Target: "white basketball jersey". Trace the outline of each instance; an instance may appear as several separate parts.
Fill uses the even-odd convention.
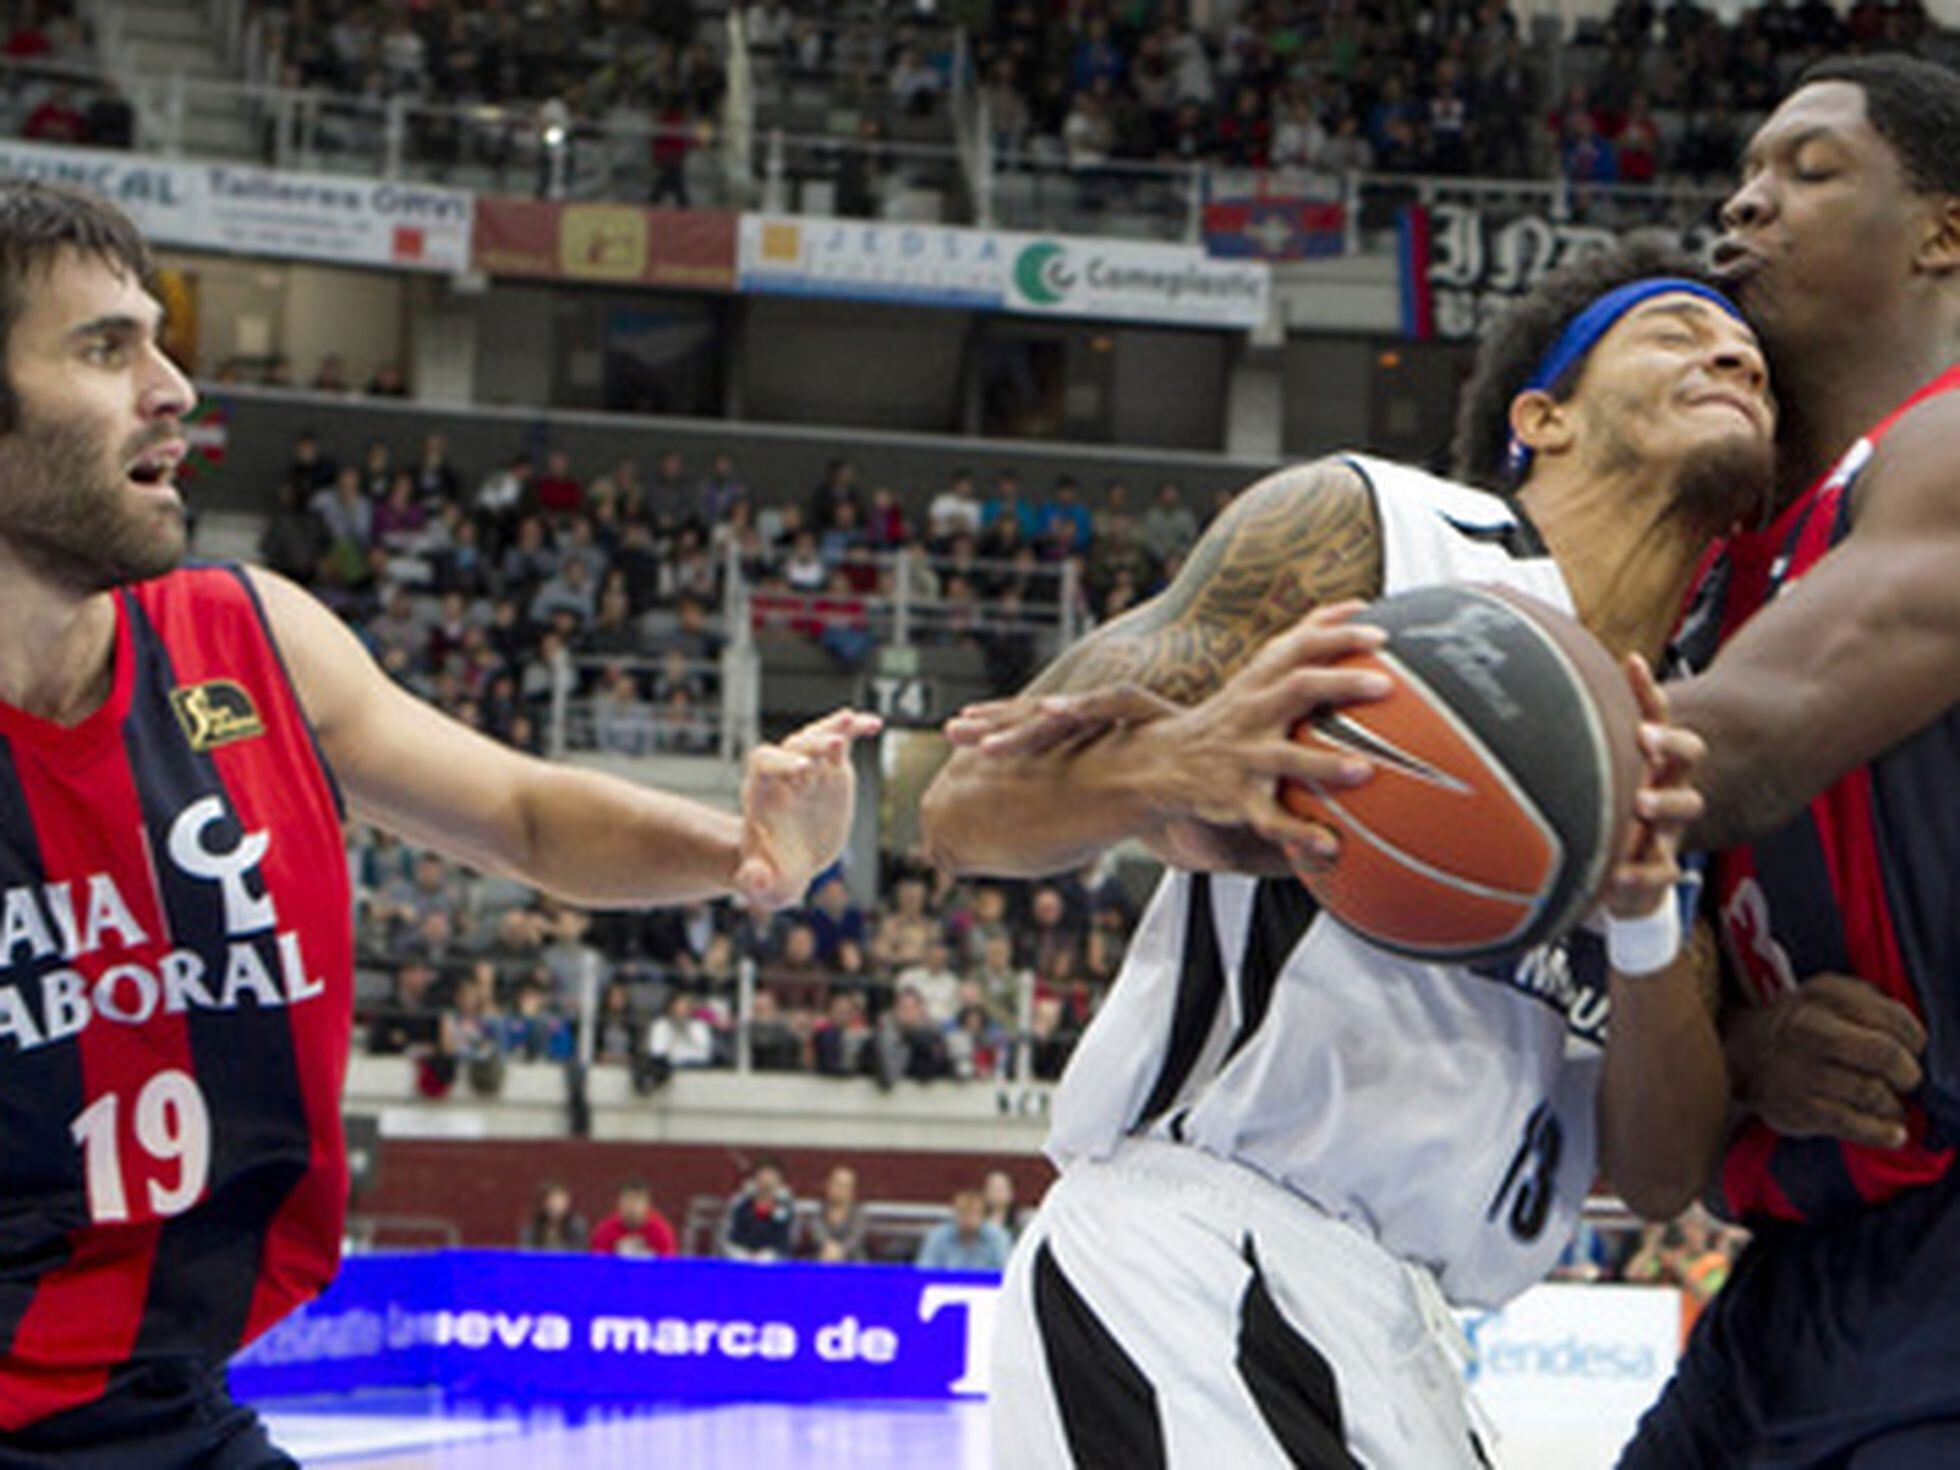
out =
[[[1473,970],[1404,960],[1367,944],[1324,915],[1298,882],[1170,871],[1159,884],[1108,999],[1083,1038],[1058,1089],[1049,1152],[1064,1169],[1073,1158],[1106,1156],[1127,1135],[1165,1138],[1238,1161],[1375,1236],[1391,1253],[1432,1268],[1450,1299],[1463,1305],[1495,1306],[1546,1275],[1564,1248],[1595,1174],[1595,1111],[1608,999],[1605,948],[1595,933],[1583,930],[1514,964]],[[1566,583],[1531,528],[1503,500],[1397,465],[1355,456],[1347,461],[1371,483],[1381,524],[1386,593],[1442,582],[1501,582],[1570,612]]]

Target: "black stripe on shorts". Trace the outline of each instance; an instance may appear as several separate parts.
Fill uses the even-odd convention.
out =
[[[1081,1470],[1157,1470],[1168,1463],[1154,1388],[1084,1297],[1072,1285],[1044,1241],[1035,1257],[1034,1306],[1047,1364],[1071,1457]]]
[[[1241,1249],[1251,1275],[1241,1301],[1237,1369],[1259,1411],[1293,1465],[1304,1470],[1360,1470],[1347,1448],[1337,1382],[1333,1370],[1321,1353],[1282,1315],[1268,1288],[1250,1235]]]

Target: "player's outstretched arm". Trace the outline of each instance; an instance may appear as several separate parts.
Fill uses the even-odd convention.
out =
[[[854,792],[848,746],[878,728],[877,718],[844,710],[750,755],[741,816],[601,774],[537,760],[483,737],[410,694],[385,676],[350,630],[311,596],[276,575],[251,572],[308,716],[356,816],[485,870],[510,874],[571,902],[596,906],[645,906],[739,893],[766,907],[791,902],[843,846]]]
[[[1611,1005],[1599,1108],[1600,1168],[1631,1209],[1649,1219],[1670,1220],[1701,1195],[1717,1168],[1727,1121],[1729,1082],[1716,1018],[1719,1007],[1719,953],[1709,925],[1698,921],[1670,958],[1668,949],[1681,937],[1676,911],[1680,843],[1702,807],[1694,782],[1706,749],[1695,734],[1670,722],[1669,706],[1643,660],[1635,655],[1627,667],[1643,717],[1640,734],[1645,770],[1627,850],[1609,881],[1603,901],[1608,915]]]
[[[1382,554],[1372,493],[1357,472],[1335,460],[1274,474],[1242,492],[1208,529],[1170,588],[1067,649],[1016,700],[966,724],[961,745],[925,795],[922,808],[925,842],[936,863],[956,871],[1033,876],[1077,865],[1118,841],[1135,836],[1160,845],[1172,831],[1194,832],[1194,804],[1235,814],[1210,847],[1251,857],[1262,844],[1226,788],[1257,802],[1275,832],[1301,835],[1272,796],[1282,764],[1289,774],[1302,751],[1285,737],[1292,722],[1319,704],[1366,696],[1341,684],[1354,677],[1312,667],[1366,644],[1368,633],[1330,623],[1314,629],[1296,628],[1314,609],[1379,592]],[[1009,729],[1045,696],[1120,690],[1130,717],[1086,722],[1078,734],[1002,753],[978,749],[979,734]],[[1235,693],[1260,707],[1239,707],[1236,730],[1218,722],[1202,745],[1182,719],[1206,705],[1241,671],[1251,677]],[[1251,669],[1260,651],[1290,629],[1300,641],[1289,662]],[[1337,783],[1343,778],[1331,766],[1315,774]]]
[[[1941,395],[1915,409],[1891,431],[1857,481],[1853,529],[1841,544],[1740,631],[1703,676],[1670,687],[1677,718],[1707,739],[1711,753],[1699,778],[1708,811],[1691,836],[1693,846],[1710,850],[1750,841],[1779,828],[1836,779],[1918,731],[1960,701],[1960,479],[1951,448],[1960,438],[1960,395]]]

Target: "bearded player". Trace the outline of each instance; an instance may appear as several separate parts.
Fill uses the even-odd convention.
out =
[[[854,794],[847,747],[877,721],[844,711],[750,757],[742,817],[514,754],[448,720],[386,679],[350,632],[311,597],[276,577],[229,566],[183,570],[185,510],[172,481],[194,392],[160,349],[150,253],[128,218],[95,197],[58,187],[0,181],[0,1028],[0,1467],[141,1470],[290,1468],[250,1411],[229,1401],[222,1372],[228,1356],[323,1288],[335,1273],[349,1177],[338,1107],[351,1036],[352,905],[341,834],[342,808],[414,840],[584,904],[643,905],[737,893],[763,906],[792,900],[843,844]]]

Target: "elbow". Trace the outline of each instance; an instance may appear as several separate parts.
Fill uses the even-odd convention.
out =
[[[1657,1222],[1671,1221],[1683,1213],[1701,1197],[1704,1181],[1692,1178],[1686,1171],[1673,1175],[1635,1176],[1615,1181],[1615,1190],[1626,1207],[1643,1220]]]
[[[1663,1156],[1625,1163],[1607,1174],[1617,1194],[1631,1211],[1646,1221],[1671,1221],[1703,1198],[1716,1174],[1720,1157],[1719,1139],[1712,1130],[1708,1137],[1685,1149],[1678,1140],[1671,1140]]]

